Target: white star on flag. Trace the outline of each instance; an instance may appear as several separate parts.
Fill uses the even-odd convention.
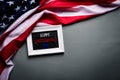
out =
[[[10,20],[14,19],[13,15],[9,17],[9,21],[12,21]]]
[[[2,20],[8,17],[5,15],[2,17]]]
[[[10,6],[14,4],[14,2],[12,1],[10,1],[6,3],[10,4],[8,5]]]
[[[18,6],[15,8],[15,12],[16,11],[20,10],[20,6]]]
[[[35,3],[35,0],[31,0],[30,2],[31,4]]]
[[[5,28],[7,25],[4,24],[6,23],[2,23],[1,27],[0,25],[1,28]]]

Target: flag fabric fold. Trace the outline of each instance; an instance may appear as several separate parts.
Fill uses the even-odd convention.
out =
[[[8,80],[9,75],[13,67],[13,65],[12,60],[11,62],[12,57],[21,46],[24,42],[35,26],[40,25],[38,26],[50,25],[54,25],[58,24],[67,25],[76,22],[80,21],[93,17],[106,13],[115,9],[119,8],[120,4],[120,0],[98,0],[100,1],[92,0],[0,0],[0,11],[4,10],[2,11],[4,12],[0,12],[0,21],[0,32],[2,33],[0,37],[0,80]],[[8,9],[10,9],[14,12],[9,12],[11,11]],[[4,5],[6,6],[3,6]]]

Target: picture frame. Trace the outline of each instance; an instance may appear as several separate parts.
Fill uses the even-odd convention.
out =
[[[35,27],[31,34],[28,36],[27,40],[28,56],[41,55],[48,54],[63,53],[64,53],[64,44],[63,37],[62,26],[60,25],[49,25],[51,26],[47,26],[39,27],[40,26]]]

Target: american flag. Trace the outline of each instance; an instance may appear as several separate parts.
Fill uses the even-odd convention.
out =
[[[57,25],[55,24],[67,25],[75,22],[80,21],[93,17],[106,13],[115,9],[119,8],[120,4],[120,0],[0,0],[0,34],[1,32],[0,41],[0,80],[8,80],[9,75],[13,67],[13,64],[11,60],[12,57],[15,53],[20,47],[23,44],[27,37],[33,29],[35,26],[40,25],[38,26],[51,25]]]

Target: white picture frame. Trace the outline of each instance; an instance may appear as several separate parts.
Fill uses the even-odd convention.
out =
[[[30,35],[28,36],[27,41],[28,55],[29,56],[40,55],[49,54],[60,53],[64,53],[64,44],[63,37],[62,26],[60,25],[50,25],[50,26],[36,27],[34,29]],[[57,31],[57,36],[58,40],[57,38],[58,42],[58,46],[53,48],[41,49],[35,49],[37,50],[33,49],[34,44],[33,43],[33,39],[32,41],[33,34],[39,32],[37,33],[42,32],[46,32],[47,30],[48,32],[51,31]]]

